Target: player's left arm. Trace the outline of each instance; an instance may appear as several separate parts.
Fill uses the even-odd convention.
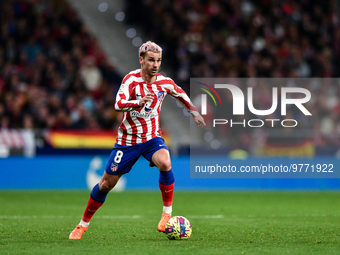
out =
[[[193,118],[198,127],[202,128],[206,126],[206,124],[203,117],[200,115],[196,115],[198,116],[193,116]]]
[[[192,103],[189,97],[183,89],[175,84],[176,83],[173,83],[170,90],[170,95],[177,99],[187,110],[192,116],[194,120],[198,127],[202,128],[206,126],[204,119],[199,113],[197,109]]]

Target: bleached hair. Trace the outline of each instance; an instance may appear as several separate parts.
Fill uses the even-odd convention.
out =
[[[162,53],[162,48],[160,46],[153,42],[149,41],[147,41],[147,42],[141,45],[139,49],[139,56],[144,57],[147,52],[150,51],[156,53]]]

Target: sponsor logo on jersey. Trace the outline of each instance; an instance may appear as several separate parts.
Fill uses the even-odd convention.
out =
[[[132,111],[134,112],[131,112],[131,116],[136,117],[145,118],[145,119],[149,118],[153,118],[157,116],[158,115],[153,113],[149,114],[145,113],[140,113],[136,111]]]
[[[149,108],[145,107],[145,111],[148,115],[152,110],[152,108]]]
[[[147,102],[145,105],[144,109],[145,113],[146,114],[150,114],[152,112],[153,108],[150,108],[151,104],[151,102]]]

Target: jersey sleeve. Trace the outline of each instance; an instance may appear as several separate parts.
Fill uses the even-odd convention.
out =
[[[115,109],[118,111],[125,112],[134,110],[140,108],[139,104],[139,100],[129,100],[132,89],[132,81],[130,84],[127,79],[123,79],[123,83],[122,83],[116,96]]]
[[[173,83],[170,90],[170,95],[177,99],[187,110],[190,114],[194,116],[198,116],[199,114],[199,113],[196,108],[192,103],[189,97],[184,90],[173,82]]]

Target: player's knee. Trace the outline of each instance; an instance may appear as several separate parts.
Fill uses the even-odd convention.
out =
[[[110,191],[114,186],[115,185],[112,185],[108,182],[110,181],[105,180],[103,181],[99,184],[99,187],[100,191],[106,193]]]
[[[162,161],[159,166],[159,170],[162,171],[168,171],[172,169],[171,162],[167,160],[163,161]]]

